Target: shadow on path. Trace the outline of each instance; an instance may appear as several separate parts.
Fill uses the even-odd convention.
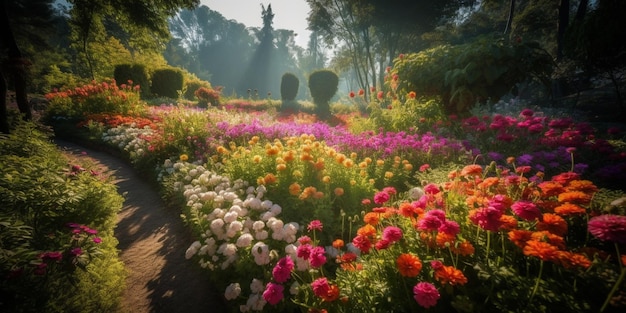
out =
[[[172,209],[166,208],[158,193],[152,186],[137,175],[133,168],[122,160],[109,154],[85,148],[68,142],[57,140],[56,144],[64,151],[92,159],[99,166],[111,171],[120,194],[124,195],[125,200],[123,208],[118,214],[117,226],[115,230],[115,236],[119,240],[120,258],[124,263],[127,271],[126,287],[123,296],[121,312],[139,313],[144,312],[225,312],[226,308],[221,297],[221,291],[214,290],[209,281],[208,272],[200,268],[195,262],[184,259],[185,251],[192,241],[189,232],[184,226],[178,212]]]

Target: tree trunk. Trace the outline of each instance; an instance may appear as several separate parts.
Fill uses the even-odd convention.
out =
[[[7,85],[6,81],[2,72],[0,72],[0,132],[5,134],[9,134],[10,130],[8,122],[8,117],[6,103],[7,89]]]
[[[7,47],[8,58],[7,63],[9,70],[9,74],[12,74],[14,85],[17,105],[25,120],[32,120],[32,112],[27,98],[25,74],[29,63],[24,59],[15,39],[8,17],[9,16],[6,7],[6,1],[2,1],[0,5],[1,14],[0,19],[0,29],[2,29],[2,47]],[[4,107],[2,110],[6,111],[6,100],[4,100]]]
[[[557,53],[556,60],[559,61],[563,58],[563,47],[565,34],[567,27],[569,23],[569,14],[570,0],[561,0],[560,3],[558,13],[559,11],[557,34]]]

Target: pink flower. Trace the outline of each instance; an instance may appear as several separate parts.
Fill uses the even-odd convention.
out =
[[[439,193],[440,191],[437,185],[430,183],[431,184],[427,184],[424,188],[425,193],[430,194],[434,194],[432,195]]]
[[[419,169],[420,172],[424,172],[430,168],[430,165],[428,164],[424,164],[420,166]]]
[[[607,214],[592,217],[588,223],[588,230],[592,235],[601,240],[622,244],[626,244],[626,216]]]
[[[302,245],[306,244],[310,244],[312,242],[311,238],[305,235],[303,236],[302,236],[298,238],[298,242]]]
[[[41,255],[40,258],[44,260],[59,261],[61,260],[63,255],[62,253],[57,251],[52,251],[54,252],[46,252]]]
[[[83,252],[81,248],[79,247],[75,247],[77,248],[73,248],[70,252],[72,255],[77,256],[81,255]]]
[[[449,220],[445,220],[442,224],[438,229],[438,231],[447,234],[452,235],[456,235],[460,232],[460,228],[459,224],[455,221]]]
[[[325,252],[324,248],[322,247],[317,246],[312,249],[310,254],[309,261],[312,267],[316,268],[320,267],[326,263],[326,259]]]
[[[388,240],[384,239],[381,239],[375,243],[375,248],[378,250],[382,250],[386,249],[393,243]]]
[[[287,281],[291,278],[291,272],[294,268],[294,263],[290,256],[287,256],[280,259],[274,268],[272,272],[273,277],[275,281],[279,283],[283,283]]]
[[[309,244],[303,244],[299,246],[298,247],[296,251],[297,256],[305,260],[308,260],[311,255],[312,251],[311,252],[312,248]]]
[[[102,239],[99,237],[94,237],[93,240],[94,243],[98,244],[102,242]]]
[[[312,220],[307,227],[308,230],[310,231],[315,230],[322,231],[323,227],[323,225],[321,221],[319,220]]]
[[[383,240],[386,240],[391,242],[391,243],[399,241],[402,238],[403,234],[402,230],[398,227],[392,226],[387,226],[383,231],[382,236]]]
[[[320,297],[324,297],[328,295],[328,291],[330,290],[330,286],[327,279],[324,277],[317,279],[311,283],[311,286],[313,291],[316,296]]]
[[[539,209],[533,202],[529,201],[519,201],[512,204],[511,208],[514,213],[518,216],[524,219],[529,221],[533,221],[536,219],[541,217],[542,215]]]
[[[440,295],[438,291],[434,285],[430,283],[425,282],[421,282],[415,285],[413,289],[414,297],[418,304],[425,308],[428,308],[436,305],[437,301],[440,297]]]
[[[284,296],[283,293],[284,288],[282,285],[269,282],[266,286],[266,288],[263,293],[263,297],[266,301],[272,305],[276,305],[278,303],[282,300]]]
[[[389,194],[385,192],[378,192],[374,197],[374,202],[377,204],[383,204],[389,200],[390,198]]]
[[[478,209],[472,214],[468,218],[475,224],[486,230],[493,231],[497,231],[502,224],[500,219],[503,214],[503,212],[491,206]]]
[[[387,187],[383,188],[382,192],[384,192],[391,196],[391,195],[395,195],[397,194],[397,190],[393,187]]]

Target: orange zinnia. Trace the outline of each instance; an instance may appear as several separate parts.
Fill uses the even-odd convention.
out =
[[[508,236],[509,240],[519,247],[522,248],[526,245],[526,242],[530,240],[532,235],[532,232],[527,230],[515,230],[508,232]]]
[[[374,237],[376,234],[376,230],[372,225],[368,224],[366,224],[357,230],[357,235],[368,237]]]
[[[580,267],[586,269],[591,266],[592,262],[584,255],[571,252],[567,251],[560,251],[557,253],[557,257],[563,267],[567,268]]]
[[[370,212],[369,212],[364,215],[363,220],[366,223],[374,226],[378,224],[380,219],[379,218],[380,213]]]
[[[444,233],[445,232],[438,232],[436,236],[436,242],[437,246],[441,248],[445,248],[447,243],[448,246],[453,246],[456,238],[456,235]]]
[[[456,285],[464,285],[468,280],[464,275],[462,271],[452,266],[443,266],[435,270],[434,278],[439,281],[443,284],[449,284],[453,286]]]
[[[468,240],[464,240],[464,241],[458,244],[458,246],[455,246],[451,249],[453,253],[458,254],[464,256],[468,256],[474,254],[475,250],[474,246]]]
[[[552,181],[547,181],[540,183],[538,186],[541,190],[544,196],[547,197],[556,196],[564,192],[565,190],[563,186],[560,183]]]
[[[547,231],[556,235],[562,236],[566,234],[568,230],[568,225],[566,221],[560,216],[555,214],[549,213],[545,213],[542,217],[543,220],[537,224],[536,229],[542,231]]]
[[[587,180],[575,180],[569,182],[566,187],[567,191],[580,191],[586,193],[593,193],[598,191],[598,187],[594,185],[591,181]]]
[[[477,176],[481,175],[483,170],[482,166],[476,164],[472,164],[466,166],[462,169],[460,174],[463,176]]]
[[[416,277],[420,272],[422,268],[422,263],[418,256],[408,253],[404,253],[399,256],[396,261],[397,266],[399,271],[402,276],[407,277]]]
[[[591,200],[591,196],[583,192],[579,191],[567,191],[569,192],[565,192],[558,195],[558,201],[562,203],[588,204]]]
[[[558,206],[554,208],[554,212],[557,214],[562,215],[572,215],[585,214],[587,210],[577,205],[570,203],[565,203],[563,204]]]
[[[547,231],[535,231],[537,232],[533,232],[531,236],[531,240],[546,242],[557,247],[561,249],[565,249],[565,241],[563,237],[554,234]]]
[[[529,240],[524,247],[523,250],[524,255],[537,257],[543,261],[551,261],[555,260],[557,256],[558,248],[546,242],[539,241],[533,240]]]
[[[502,224],[499,229],[506,230],[510,230],[517,229],[518,224],[518,220],[513,216],[509,215],[502,215],[499,220]]]

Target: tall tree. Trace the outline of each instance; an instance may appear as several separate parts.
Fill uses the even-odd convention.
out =
[[[270,3],[267,8],[261,3],[262,13],[263,27],[257,32],[257,36],[259,43],[255,52],[251,59],[245,74],[242,80],[241,88],[244,89],[246,88],[255,90],[255,92],[263,96],[269,92],[272,93],[270,82],[272,78],[270,75],[270,70],[272,66],[272,56],[275,50],[273,30],[273,21],[274,15]]]
[[[0,42],[0,59],[4,64],[0,73],[0,97],[0,132],[6,133],[10,132],[7,118],[6,97],[7,89],[9,85],[7,79],[10,79],[15,91],[15,96],[18,107],[24,119],[29,120],[33,118],[27,95],[27,72],[30,62],[25,56],[18,42],[33,45],[42,45],[45,41],[43,36],[45,27],[49,27],[52,15],[51,0],[32,0],[30,1],[1,1],[0,6],[0,33],[2,38]]]

